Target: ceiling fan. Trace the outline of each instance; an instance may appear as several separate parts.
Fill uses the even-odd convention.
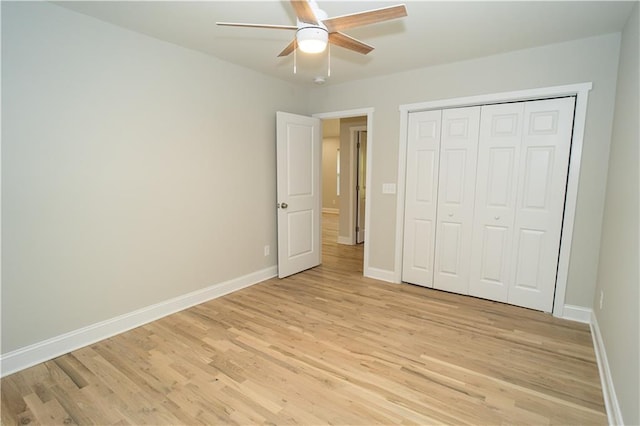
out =
[[[314,0],[290,0],[292,6],[297,17],[297,26],[220,22],[216,25],[227,26],[295,30],[297,36],[280,52],[279,57],[287,56],[298,48],[302,51],[308,53],[318,53],[324,51],[328,43],[342,47],[363,54],[367,54],[372,51],[373,47],[342,32],[343,30],[390,20],[407,16],[406,8],[404,4],[376,9],[330,18],[318,6]]]

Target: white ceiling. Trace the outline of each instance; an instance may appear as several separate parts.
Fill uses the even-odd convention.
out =
[[[621,31],[634,5],[634,1],[496,1],[405,1],[409,17],[345,31],[348,34],[374,46],[375,50],[365,56],[337,47],[331,48],[331,75],[325,84],[333,84],[509,51]],[[217,21],[295,25],[296,19],[287,0],[236,1],[69,1],[56,3],[72,10],[163,40],[192,49],[289,81],[311,85],[315,76],[327,76],[327,54],[313,56],[297,54],[297,74],[293,75],[293,56],[277,58],[278,54],[294,36],[294,31],[266,29],[222,27],[214,25]],[[317,1],[330,17],[397,4],[403,1]]]

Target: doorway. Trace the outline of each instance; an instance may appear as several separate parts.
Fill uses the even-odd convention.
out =
[[[371,156],[365,155],[371,151],[373,141],[372,134],[372,121],[373,109],[364,109],[315,114],[312,116],[323,120],[323,129],[325,121],[340,120],[339,146],[329,152],[323,152],[323,159],[335,157],[338,163],[335,167],[323,165],[321,169],[323,174],[323,198],[327,184],[335,187],[335,208],[332,197],[328,199],[330,204],[325,204],[323,199],[323,263],[325,253],[349,256],[354,257],[350,253],[355,249],[362,253],[359,263],[361,272],[368,277],[369,261],[369,227],[370,201],[366,190],[370,184]],[[329,247],[324,240],[325,236],[335,240],[335,247]],[[335,234],[325,232],[324,223],[335,228]],[[329,183],[325,183],[324,173],[331,173],[335,179],[328,179]],[[356,147],[359,140],[360,150]],[[358,239],[362,244],[357,246]],[[360,232],[355,231],[357,226]]]

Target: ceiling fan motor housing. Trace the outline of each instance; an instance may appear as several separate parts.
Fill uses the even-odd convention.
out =
[[[296,38],[298,46],[303,52],[310,53],[318,53],[324,51],[328,42],[328,33],[327,29],[320,26],[310,25],[305,25],[297,30],[296,34]]]

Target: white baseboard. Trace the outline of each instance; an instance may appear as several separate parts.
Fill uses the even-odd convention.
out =
[[[0,378],[48,360],[148,323],[174,313],[250,286],[260,282],[277,276],[277,267],[273,266],[262,270],[158,303],[141,309],[72,331],[4,354],[0,355],[0,363],[1,367]]]
[[[609,425],[624,425],[624,423],[614,386],[604,345],[596,317],[592,310],[590,325],[591,331],[601,382],[603,394]]]
[[[353,245],[355,244],[351,237],[348,237],[338,236],[338,244]]]
[[[591,322],[592,310],[588,308],[573,305],[569,305],[565,304],[563,308],[563,313],[562,318],[583,323],[590,324]]]
[[[322,213],[335,214],[339,214],[339,209],[337,208],[322,208]]]
[[[370,267],[365,267],[363,274],[366,277],[388,282],[397,283],[394,271],[386,270]]]

